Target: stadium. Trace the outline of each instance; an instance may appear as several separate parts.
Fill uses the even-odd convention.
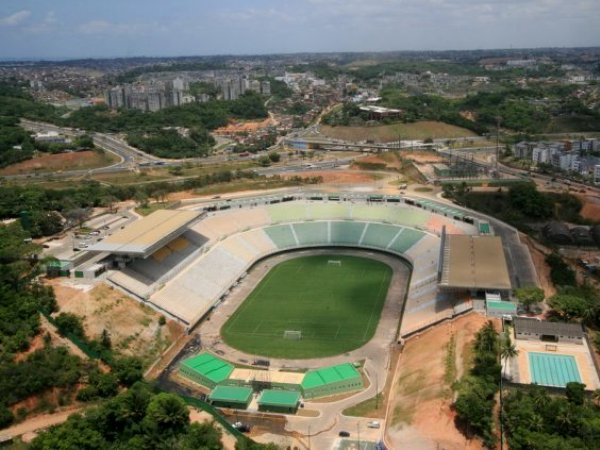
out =
[[[211,391],[215,404],[249,406],[250,396],[236,388],[248,388],[270,399],[269,389],[300,393],[306,398],[322,397],[364,389],[375,378],[385,380],[391,346],[430,326],[476,308],[487,296],[501,302],[509,296],[512,287],[535,276],[521,263],[518,275],[509,271],[509,260],[529,255],[516,238],[498,224],[453,206],[431,200],[386,195],[311,193],[235,198],[188,205],[181,209],[157,211],[88,249],[112,261],[108,282],[142,302],[184,324],[188,332],[199,335],[203,353],[181,362],[180,374]],[[318,379],[319,390],[308,394],[303,378]],[[239,369],[249,370],[244,376],[232,374]],[[304,378],[297,376],[297,370],[309,371]],[[247,368],[256,362],[269,367]],[[205,363],[202,355],[211,355],[212,359]],[[326,375],[309,375],[322,369]],[[504,231],[502,238],[493,231]]]

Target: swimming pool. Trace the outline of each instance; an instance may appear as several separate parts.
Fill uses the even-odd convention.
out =
[[[581,378],[574,355],[569,355],[551,354],[545,353],[529,352],[529,358],[531,373],[531,382],[541,385],[548,386],[564,387],[569,382],[581,382]]]

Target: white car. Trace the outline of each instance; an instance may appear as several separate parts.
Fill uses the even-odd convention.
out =
[[[370,428],[379,429],[380,427],[380,422],[378,421],[370,421],[369,423],[368,421],[367,427]]]

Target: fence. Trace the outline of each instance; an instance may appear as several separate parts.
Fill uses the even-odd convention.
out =
[[[89,357],[93,359],[101,359],[101,355],[80,338],[70,333],[64,334],[64,336],[61,332],[61,336],[62,336],[68,339],[77,347],[84,353]],[[44,312],[40,313],[54,326],[58,329],[56,321],[53,317],[48,314]]]
[[[248,439],[244,434],[237,429],[224,417],[220,411],[211,405],[205,402],[195,398],[179,394],[184,401],[188,405],[207,412],[213,416],[217,422],[221,424],[224,428],[238,439]]]

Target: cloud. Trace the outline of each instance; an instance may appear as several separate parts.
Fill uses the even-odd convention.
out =
[[[99,19],[95,19],[81,24],[77,27],[77,31],[81,34],[88,35],[124,35],[137,36],[155,32],[164,32],[166,29],[166,25],[154,22],[142,23],[137,23],[133,22],[129,23],[117,23]]]
[[[31,15],[31,11],[27,10],[22,10],[14,13],[6,17],[0,18],[0,26],[7,26],[7,27],[19,25]]]
[[[48,11],[45,16],[43,20],[37,23],[34,23],[24,29],[30,33],[43,33],[54,32],[58,30],[58,21],[56,15],[54,11]]]

